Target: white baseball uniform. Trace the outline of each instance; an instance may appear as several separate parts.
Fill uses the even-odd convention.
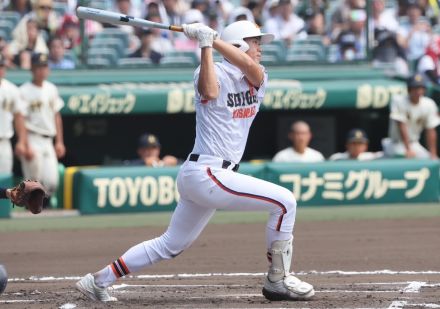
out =
[[[296,151],[293,147],[289,147],[282,150],[277,153],[276,154],[273,159],[274,162],[321,162],[325,160],[324,156],[318,151],[308,147],[305,149],[304,153],[300,153]]]
[[[31,160],[21,159],[23,173],[25,178],[39,180],[44,184],[50,194],[54,193],[58,186],[58,161],[54,150],[53,139],[56,134],[56,128],[55,117],[56,113],[60,111],[64,104],[58,93],[56,86],[48,81],[44,81],[42,87],[37,86],[31,82],[27,82],[20,87],[20,94],[25,106],[25,123],[28,133],[28,139],[30,147],[34,151],[35,157]]]
[[[415,152],[417,158],[429,158],[430,155],[427,149],[422,146],[419,142],[422,133],[424,129],[429,129],[437,127],[440,123],[440,119],[437,106],[433,100],[427,97],[421,97],[418,104],[412,104],[409,100],[408,96],[397,95],[393,97],[390,108],[389,138],[383,139],[382,144],[386,156],[405,156],[406,150],[400,134],[397,122],[402,122],[406,124],[408,132],[411,149]]]
[[[13,166],[13,153],[10,140],[14,134],[13,124],[14,114],[17,113],[23,113],[23,105],[20,99],[19,91],[17,87],[6,79],[1,79],[0,82],[0,154],[0,173],[11,173]]]
[[[207,101],[203,100],[197,90],[199,70],[196,70],[194,78],[196,118],[196,137],[193,151],[182,165],[177,178],[177,182],[180,198],[167,231],[159,237],[139,244],[131,248],[117,260],[99,272],[95,278],[96,284],[101,287],[109,286],[115,279],[141,269],[161,260],[173,258],[189,247],[202,231],[217,209],[238,210],[267,210],[270,214],[266,229],[268,249],[274,240],[291,240],[295,219],[296,201],[291,191],[287,189],[269,182],[235,172],[242,157],[248,137],[249,130],[263,99],[267,82],[267,74],[264,70],[264,80],[259,88],[251,86],[241,71],[226,61],[214,64],[220,92],[217,99]]]

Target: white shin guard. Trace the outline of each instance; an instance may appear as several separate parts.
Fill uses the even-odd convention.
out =
[[[314,290],[313,286],[299,279],[291,274],[290,271],[293,249],[292,243],[293,239],[282,241],[274,241],[267,255],[271,258],[271,263],[263,290],[263,295],[268,299],[273,301],[292,300],[306,300],[314,296]]]
[[[269,255],[271,258],[271,264],[268,273],[268,279],[273,282],[278,281],[282,279],[290,273],[290,269],[292,258],[292,253],[293,247],[292,245],[293,237],[288,240],[280,241],[282,240],[274,241],[269,251]]]

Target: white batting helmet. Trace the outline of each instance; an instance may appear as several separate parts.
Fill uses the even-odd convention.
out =
[[[243,40],[246,38],[261,37],[261,44],[270,43],[274,39],[274,35],[270,34],[262,33],[257,25],[247,20],[242,20],[232,23],[226,27],[225,27],[221,35],[221,39],[224,41],[234,45],[238,45],[241,50],[245,52],[249,49],[249,45]]]

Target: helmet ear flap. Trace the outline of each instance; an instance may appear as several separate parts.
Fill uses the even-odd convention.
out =
[[[243,40],[231,40],[227,42],[233,45],[237,45],[239,49],[243,51],[244,52],[245,52],[249,50],[249,45]]]

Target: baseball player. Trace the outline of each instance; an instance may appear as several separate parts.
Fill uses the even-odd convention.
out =
[[[13,153],[10,140],[14,134],[13,121],[17,135],[17,142],[15,146],[15,151],[18,156],[23,157],[27,155],[27,136],[24,123],[23,110],[23,105],[20,100],[19,91],[16,86],[4,78],[6,71],[5,63],[6,61],[5,57],[0,52],[0,150],[0,173],[12,173],[13,165]]]
[[[418,73],[407,80],[408,95],[404,96],[394,96],[390,106],[390,114],[389,137],[382,140],[382,145],[384,150],[384,154],[388,157],[426,158],[438,159],[437,148],[437,135],[436,128],[440,123],[440,119],[436,103],[431,99],[424,96],[426,88],[426,81],[424,76]],[[419,142],[423,130],[425,130],[426,136],[426,142],[428,149],[424,148]]]
[[[261,57],[261,44],[270,42],[274,35],[261,33],[259,28],[255,24],[248,21],[238,21],[227,26],[219,39],[213,29],[201,24],[184,25],[184,33],[190,38],[197,39],[201,48],[201,63],[194,75],[196,119],[196,136],[194,148],[188,158],[182,165],[177,178],[177,186],[181,196],[166,233],[158,237],[135,245],[113,262],[94,274],[88,274],[75,284],[79,290],[93,300],[108,301],[116,301],[114,297],[110,296],[106,288],[119,278],[152,265],[162,260],[174,258],[190,246],[203,230],[217,209],[254,211],[263,210],[269,212],[270,216],[266,227],[267,255],[270,265],[262,293],[270,300],[302,300],[311,298],[314,294],[313,286],[298,279],[290,273],[294,221],[296,212],[296,201],[291,191],[269,182],[238,173],[237,172],[245,147],[250,127],[258,111],[264,95],[267,84],[267,74],[264,67],[259,64]],[[222,63],[213,63],[213,48],[225,57]]]
[[[39,180],[47,189],[50,196],[56,191],[58,184],[58,159],[65,155],[65,148],[63,138],[63,126],[60,111],[64,104],[58,93],[57,87],[46,79],[49,73],[48,64],[48,56],[45,54],[37,53],[32,55],[32,81],[23,84],[20,88],[20,95],[25,104],[25,123],[28,134],[29,150],[29,158],[22,158],[21,161],[24,177],[28,179]]]

